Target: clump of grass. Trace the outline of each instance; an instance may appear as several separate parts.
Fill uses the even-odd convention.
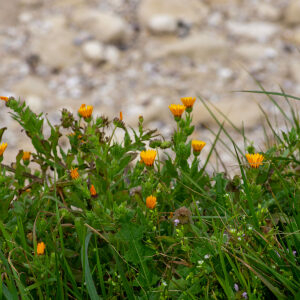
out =
[[[24,129],[36,151],[30,153],[24,149],[19,152],[12,167],[5,164],[5,153],[8,142],[3,139],[4,127],[0,132],[0,163],[0,198],[2,203],[0,211],[0,269],[1,273],[0,296],[9,299],[89,299],[224,299],[248,299],[299,298],[300,280],[299,256],[300,236],[299,142],[300,138],[299,118],[293,109],[287,132],[278,133],[272,126],[276,142],[264,153],[257,153],[253,145],[241,149],[232,140],[241,175],[231,178],[223,173],[207,174],[206,167],[218,141],[222,132],[231,137],[219,121],[220,128],[206,158],[201,151],[209,145],[204,141],[189,139],[194,130],[192,123],[194,98],[182,98],[182,104],[169,105],[177,126],[170,140],[166,140],[154,130],[144,130],[143,117],[138,118],[138,130],[128,129],[122,115],[111,121],[104,116],[93,116],[93,106],[80,105],[77,116],[65,109],[61,110],[61,124],[53,125],[41,114],[36,116],[25,103],[12,98],[1,97],[12,116]],[[64,150],[59,142],[66,131],[69,142],[68,150]],[[51,130],[50,138],[46,139],[43,132],[43,125],[46,120]],[[124,131],[124,139],[120,142],[113,140],[117,130]],[[39,166],[33,170],[32,161]],[[165,149],[172,151],[174,155],[170,156]]]

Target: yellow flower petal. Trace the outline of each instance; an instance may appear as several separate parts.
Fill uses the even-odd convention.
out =
[[[72,179],[74,179],[74,180],[79,178],[78,168],[71,168],[70,173]]]
[[[245,155],[251,168],[258,168],[261,164],[262,166],[262,161],[264,160],[264,156],[258,153],[254,154],[248,154],[248,153]]]
[[[45,250],[46,246],[44,242],[41,242],[37,244],[37,254],[39,255],[43,255]]]
[[[151,195],[152,196],[148,196],[146,199],[146,204],[147,208],[152,209],[154,209],[156,205],[157,199],[156,197]]]
[[[192,147],[195,152],[201,152],[204,147],[207,144],[203,141],[197,140],[192,140],[192,144],[191,142]]]
[[[190,97],[185,97],[181,98],[181,100],[185,107],[186,106],[188,108],[189,108],[193,107],[194,103],[196,100],[196,98]]]
[[[88,105],[87,107],[85,104],[82,104],[78,111],[79,115],[83,117],[83,118],[87,118],[91,117],[93,110],[93,106]]]
[[[0,156],[2,156],[5,151],[5,150],[7,147],[7,143],[2,143],[0,146]]]
[[[148,166],[152,166],[153,165],[157,152],[156,154],[156,150],[145,150],[147,151],[142,151],[140,154],[140,156],[143,162]]]
[[[176,104],[173,104],[169,105],[169,108],[172,113],[174,116],[175,117],[181,117],[181,116],[183,113],[186,107],[184,105]]]
[[[25,151],[23,153],[23,158],[22,156],[23,161],[27,161],[30,160],[31,152]]]
[[[91,184],[90,191],[91,196],[96,196],[97,194],[96,190],[93,184],[92,186]]]

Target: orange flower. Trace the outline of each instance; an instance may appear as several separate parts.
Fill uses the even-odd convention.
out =
[[[71,178],[75,180],[79,178],[78,168],[71,168],[70,172]]]
[[[43,255],[45,250],[46,246],[44,242],[40,242],[39,244],[38,242],[37,249],[37,254],[39,255]]]
[[[185,106],[187,107],[185,108],[192,108],[196,99],[197,98],[189,97],[184,97],[182,98],[181,99],[181,100],[184,105]]]
[[[206,144],[204,141],[196,140],[192,140],[192,147],[195,155],[199,155],[202,150]]]
[[[78,111],[79,115],[83,117],[83,118],[87,118],[91,117],[93,110],[93,106],[88,105],[87,107],[85,104],[82,104]]]
[[[93,184],[92,184],[90,188],[90,192],[91,196],[96,196],[97,194],[96,190]]]
[[[0,96],[0,100],[2,100],[6,102],[10,99],[8,97]]]
[[[173,218],[174,214],[173,212],[170,212],[169,217],[171,220]]]
[[[122,111],[120,111],[120,115],[119,119],[122,121],[123,120],[123,116]]]
[[[183,113],[186,107],[184,105],[176,104],[173,104],[169,105],[169,108],[172,113],[174,116],[176,121],[180,120],[181,116]]]
[[[0,146],[0,156],[2,156],[4,152],[7,147],[7,143],[2,143]]]
[[[148,196],[146,199],[146,204],[147,208],[152,209],[154,209],[156,205],[157,199],[156,197],[151,195],[152,196]]]
[[[23,158],[22,156],[23,161],[29,161],[30,160],[31,152],[25,151],[23,153]]]
[[[143,162],[148,166],[152,166],[153,165],[157,152],[156,154],[156,150],[145,150],[147,151],[142,151],[140,154],[140,156]]]
[[[262,161],[264,160],[264,156],[258,153],[254,154],[247,154],[245,155],[247,159],[249,164],[250,164],[251,168],[258,168],[261,164],[262,166]]]

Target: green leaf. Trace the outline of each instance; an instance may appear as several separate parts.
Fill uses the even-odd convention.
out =
[[[7,130],[7,127],[3,127],[5,128],[1,128],[0,131],[0,142],[1,142],[4,131]]]
[[[94,300],[99,299],[97,292],[92,276],[89,265],[88,256],[88,247],[90,239],[92,235],[92,232],[88,232],[85,239],[84,249],[82,246],[81,254],[82,264],[84,267],[85,273],[85,280],[89,296],[90,296],[90,299]]]

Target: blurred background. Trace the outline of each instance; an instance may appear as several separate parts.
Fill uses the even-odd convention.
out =
[[[180,102],[180,96],[200,96],[220,109],[239,129],[244,126],[248,137],[258,149],[263,149],[262,115],[257,103],[262,105],[270,117],[277,117],[276,123],[281,127],[280,116],[265,96],[231,92],[235,90],[259,89],[253,78],[259,80],[267,90],[280,91],[280,86],[289,94],[300,96],[300,0],[112,0],[0,0],[0,95],[19,97],[27,102],[36,113],[45,112],[51,122],[59,123],[60,111],[65,107],[76,113],[82,103],[93,105],[95,113],[116,117],[122,110],[125,123],[133,127],[137,126],[139,115],[143,115],[147,128],[157,128],[164,135],[169,136],[176,127],[167,105]],[[0,113],[0,127],[8,127],[2,140],[9,143],[5,156],[5,161],[12,161],[19,149],[32,150],[29,141],[16,122],[12,120],[2,102]],[[206,127],[216,132],[218,127],[198,98],[193,114],[196,128],[193,138],[212,142],[214,137]],[[237,167],[230,165],[231,157],[220,149],[223,161],[229,164],[229,169]],[[243,143],[242,137],[236,134],[236,142]]]

